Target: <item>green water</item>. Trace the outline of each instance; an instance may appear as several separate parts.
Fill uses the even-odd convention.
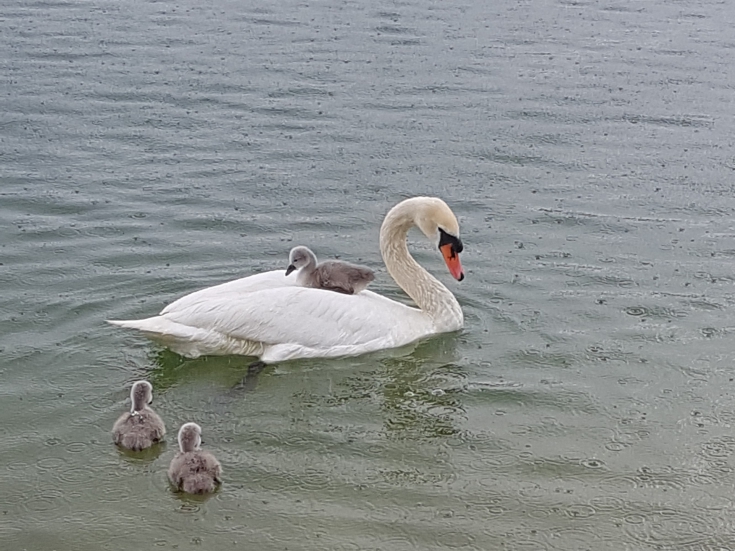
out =
[[[735,408],[732,332],[735,325],[733,138],[732,6],[714,2],[342,2],[128,2],[72,1],[6,2],[0,9],[3,78],[0,84],[0,285],[0,549],[72,551],[111,549],[403,550],[407,549],[734,550]],[[147,317],[184,293],[253,273],[285,268],[290,247],[306,243],[322,258],[339,257],[376,268],[372,289],[395,299],[403,296],[382,267],[377,244],[378,227],[389,207],[411,194],[441,196],[461,219],[466,280],[453,282],[433,245],[414,235],[409,246],[418,260],[450,286],[465,311],[465,330],[400,350],[350,359],[286,362],[247,378],[249,357],[184,359],[134,334],[105,325],[104,320]],[[186,498],[171,492],[164,473],[176,449],[175,431],[186,420],[203,426],[205,445],[223,464],[224,485],[210,498]],[[143,454],[120,453],[111,443],[111,424],[126,408],[130,384],[143,377],[154,384],[155,408],[170,429],[166,444]]]

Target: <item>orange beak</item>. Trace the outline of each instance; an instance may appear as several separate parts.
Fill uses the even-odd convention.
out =
[[[458,254],[455,252],[451,243],[448,243],[440,247],[442,253],[446,264],[451,274],[456,280],[461,281],[464,279],[464,274]]]

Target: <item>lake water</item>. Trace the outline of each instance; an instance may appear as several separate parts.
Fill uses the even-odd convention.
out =
[[[710,0],[346,1],[203,1],[7,0],[0,8],[2,63],[0,131],[0,352],[0,548],[5,549],[96,551],[104,549],[411,550],[455,549],[560,550],[735,550],[735,274],[734,3]],[[183,358],[103,321],[151,316],[180,295],[262,270],[285,269],[289,248],[306,243],[323,259],[337,256],[377,268],[372,289],[400,300],[403,295],[383,269],[376,238],[383,215],[400,199],[414,195],[441,196],[461,219],[466,280],[453,282],[433,245],[413,234],[410,247],[416,257],[454,291],[465,311],[465,329],[402,350],[349,359],[296,361],[275,365],[243,383],[251,357]],[[202,424],[205,444],[223,463],[225,483],[210,499],[189,499],[172,493],[164,474],[176,447],[175,431],[186,420]],[[110,441],[111,424],[126,408],[130,384],[143,377],[154,383],[156,409],[169,426],[167,444],[142,455],[120,453]]]

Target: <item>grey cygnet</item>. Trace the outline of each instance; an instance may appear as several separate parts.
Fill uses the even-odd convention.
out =
[[[122,414],[115,423],[112,430],[113,440],[119,446],[135,451],[140,451],[150,447],[162,440],[166,432],[164,423],[158,414],[148,406],[152,401],[152,385],[146,381],[138,381],[131,387],[131,411]]]
[[[200,449],[201,443],[201,428],[197,423],[189,422],[182,425],[178,433],[178,439],[180,450],[172,460],[168,470],[168,477],[172,484],[180,491],[193,494],[202,494],[214,491],[221,482],[222,469],[218,460],[209,452]]]
[[[337,260],[330,260],[318,263],[316,256],[307,246],[297,246],[290,251],[289,262],[286,272],[287,276],[295,270],[299,270],[297,277],[297,284],[306,287],[329,290],[345,294],[356,294],[364,290],[375,277],[373,271],[368,267]]]

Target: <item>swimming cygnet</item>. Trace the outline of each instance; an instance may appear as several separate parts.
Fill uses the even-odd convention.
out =
[[[334,291],[345,294],[356,294],[365,289],[374,278],[374,272],[368,267],[337,260],[330,260],[317,264],[317,259],[315,255],[307,246],[297,246],[290,251],[289,264],[286,271],[286,276],[298,268],[297,284],[303,286]]]
[[[115,444],[134,451],[139,451],[150,447],[162,440],[166,431],[162,419],[148,406],[152,401],[152,385],[146,381],[139,381],[134,383],[131,389],[131,411],[120,416],[114,425],[112,431]]]
[[[201,441],[201,428],[197,423],[189,422],[181,426],[178,435],[178,439],[180,450],[172,460],[168,470],[168,476],[172,484],[179,490],[193,494],[201,494],[214,491],[217,485],[221,484],[221,466],[217,459],[209,452],[200,449]]]

